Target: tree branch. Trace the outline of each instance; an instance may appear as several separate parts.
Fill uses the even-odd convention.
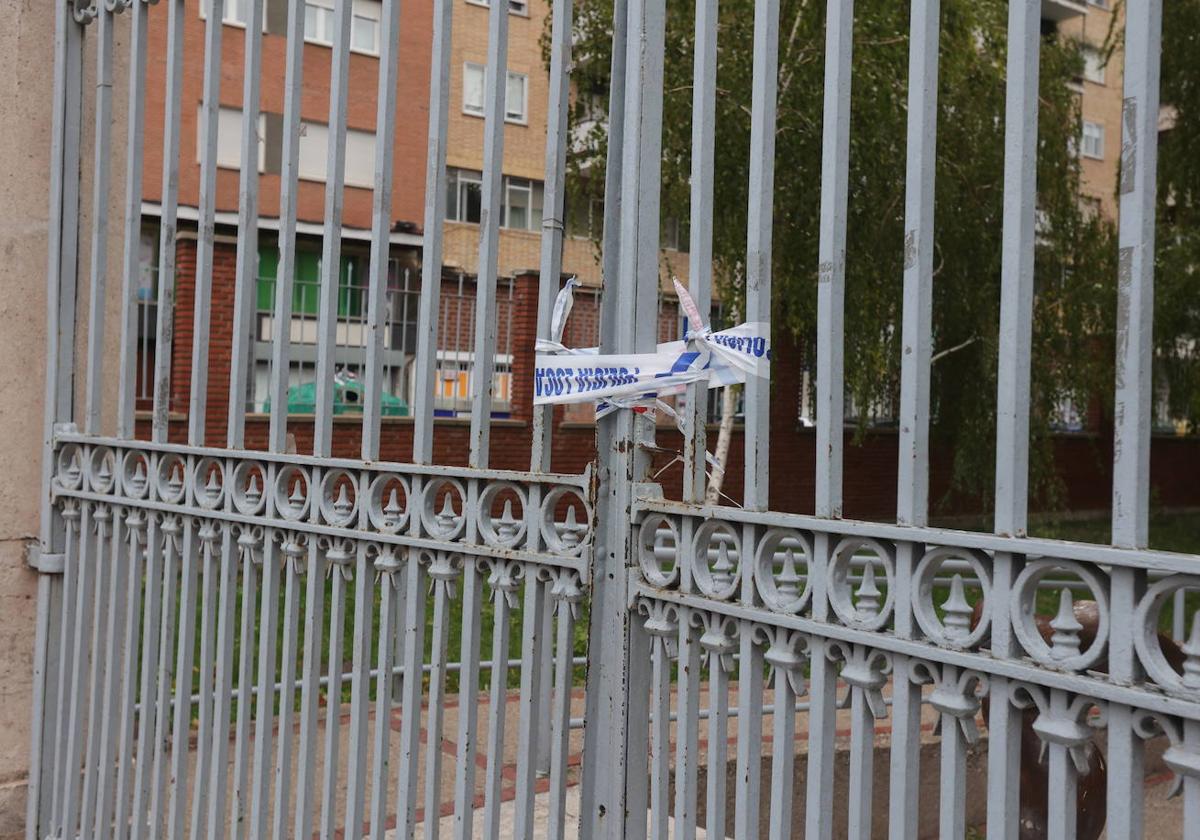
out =
[[[930,360],[931,365],[941,359],[951,354],[966,348],[979,340],[978,334],[973,336],[961,343],[950,348],[940,351],[932,356]]]

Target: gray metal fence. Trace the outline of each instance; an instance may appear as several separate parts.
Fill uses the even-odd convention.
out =
[[[379,460],[389,367],[399,349],[388,335],[392,146],[377,143],[371,247],[352,338],[339,305],[340,238],[324,236],[314,316],[300,331],[259,327],[293,323],[305,3],[288,3],[278,267],[269,312],[258,312],[258,172],[242,168],[226,440],[206,440],[218,131],[225,0],[209,0],[205,30],[194,316],[187,406],[171,406],[185,0],[57,1],[45,471],[28,838],[271,837],[535,837],[832,837],[836,802],[848,802],[848,836],[877,837],[875,764],[888,758],[887,834],[966,836],[968,755],[984,749],[987,836],[1039,835],[1067,839],[1091,826],[1078,792],[1104,790],[1109,838],[1140,838],[1147,743],[1158,743],[1184,794],[1182,833],[1200,838],[1200,617],[1181,625],[1200,557],[1147,550],[1151,322],[1161,0],[1130,0],[1127,13],[1112,542],[1086,545],[1026,537],[1040,0],[1010,2],[995,534],[928,526],[929,416],[938,0],[913,0],[910,74],[899,477],[895,525],[842,518],[843,316],[853,12],[851,0],[828,0],[816,377],[817,509],[811,517],[770,511],[769,458],[769,383],[751,378],[744,398],[744,507],[704,506],[707,401],[693,390],[685,401],[684,496],[671,501],[648,479],[656,427],[646,416],[621,409],[597,423],[597,463],[583,475],[552,473],[550,409],[534,408],[528,471],[495,470],[489,453],[499,364],[497,274],[506,74],[487,73],[478,274],[468,320],[471,337],[466,468],[434,462],[435,410],[448,325],[441,277],[453,0],[434,0],[425,221],[411,355],[412,454],[405,464]],[[650,352],[658,339],[660,142],[665,4],[660,0],[615,0],[599,347],[604,352]],[[745,318],[769,320],[779,1],[756,0]],[[701,312],[711,308],[717,0],[696,2],[689,282]],[[554,0],[549,37],[550,79],[537,329],[546,337],[560,280],[572,3]],[[150,16],[166,18],[163,190],[155,308],[139,305],[143,146]],[[333,0],[325,226],[341,229],[353,2]],[[364,397],[358,458],[332,457],[340,348],[352,344]],[[381,4],[376,135],[395,134],[399,3]],[[311,452],[290,447],[287,405],[296,365],[304,363],[314,385]],[[263,360],[271,427],[266,452],[244,448],[253,360]],[[111,184],[113,85],[128,88],[127,182]],[[244,112],[258,112],[263,32],[244,28]],[[124,195],[124,261],[119,271],[105,263],[109,192]],[[106,328],[119,332],[115,433],[104,428]],[[487,65],[506,67],[508,4],[490,4]],[[922,760],[922,709],[938,720],[939,767]],[[138,381],[150,381],[152,432],[142,440],[135,429]],[[84,109],[83,40],[95,38],[98,86]],[[114,30],[127,30],[130,77],[114,80]],[[937,775],[938,813],[920,810],[919,780]],[[136,371],[153,312],[155,355],[148,380]],[[257,154],[256,120],[242,120],[242,161]],[[90,173],[91,225],[80,221],[81,169]],[[1022,811],[1030,783],[1047,792],[1045,813]],[[1180,647],[1156,632],[1171,603]],[[105,299],[120,295],[121,322],[105,325]],[[846,780],[836,775],[838,740],[848,732]],[[246,20],[261,20],[264,0],[239,0]],[[875,726],[890,718],[888,750],[880,750]],[[1039,591],[1054,600],[1047,622],[1037,616]],[[797,727],[806,728],[806,757],[797,760]],[[78,251],[92,253],[81,284]],[[575,672],[586,643],[586,678]]]

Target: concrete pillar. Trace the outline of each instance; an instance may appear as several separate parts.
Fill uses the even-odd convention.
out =
[[[39,0],[0,0],[0,141],[0,280],[0,498],[0,830],[0,840],[23,837],[28,769],[37,579],[26,563],[27,548],[38,532],[41,503],[40,471],[45,365],[46,294],[55,17],[59,4]],[[106,359],[115,359],[119,343],[119,300],[121,267],[128,38],[129,21],[124,15],[115,26],[112,188],[109,198],[108,275]],[[81,279],[79,347],[86,339],[88,256],[90,237],[92,114],[95,86],[95,53],[89,44],[84,51],[84,99],[80,214],[81,234],[79,275]],[[114,430],[115,396],[105,405],[105,432]],[[116,369],[110,360],[104,372],[113,385],[105,391],[115,395]],[[83,379],[77,379],[81,401]]]

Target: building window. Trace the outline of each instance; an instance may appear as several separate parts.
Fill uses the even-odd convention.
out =
[[[510,13],[526,16],[528,15],[528,5],[527,0],[509,0],[509,9]],[[469,4],[487,7],[489,4],[488,0],[467,0]]]
[[[374,133],[347,128],[345,153],[344,184],[351,187],[371,188],[374,184],[375,139]],[[329,133],[328,125],[320,123],[306,122],[301,125],[298,154],[299,160],[299,179],[323,182],[327,179],[327,164]]]
[[[505,112],[506,120],[510,122],[525,123],[527,119],[528,77],[524,74],[516,73],[509,71],[507,77],[507,81],[505,105]]]
[[[464,64],[463,83],[463,112],[469,114],[482,117],[485,112],[486,66],[468,61]],[[527,120],[528,78],[525,74],[508,71],[506,93],[505,97],[506,121],[524,124]]]
[[[222,23],[229,25],[243,27],[247,25],[249,0],[225,0],[223,10]],[[213,0],[204,0],[200,5],[200,19],[207,19]]]
[[[351,51],[372,55],[379,55],[381,4],[378,0],[353,0],[350,39]],[[305,0],[305,41],[332,47],[335,38],[334,28],[335,0]]]
[[[1110,0],[1087,0],[1088,5],[1094,6],[1098,8],[1105,9],[1110,8]]]
[[[503,228],[524,230],[537,230],[541,227],[543,207],[543,182],[504,175],[502,186],[503,205],[501,209],[500,223]],[[447,220],[479,224],[481,218],[482,176],[478,171],[449,168],[447,174]]]
[[[219,168],[240,170],[243,123],[243,112],[236,108],[220,107],[218,111],[217,122],[217,148],[216,163]],[[259,173],[265,171],[264,116],[260,113],[258,122],[257,137],[258,154],[257,165]],[[203,108],[198,110],[197,127],[197,162],[202,163],[204,140],[204,127]]]
[[[453,221],[476,223],[480,222],[481,206],[481,173],[472,171],[449,168],[447,175],[447,219]]]
[[[1106,60],[1099,50],[1086,46],[1083,50],[1084,68],[1083,76],[1089,82],[1104,85],[1106,76]]]
[[[505,176],[504,183],[504,210],[501,223],[505,227],[513,229],[536,230],[541,228],[543,204],[543,182]]]
[[[1095,159],[1104,159],[1104,125],[1084,119],[1081,147],[1081,151],[1084,157]]]

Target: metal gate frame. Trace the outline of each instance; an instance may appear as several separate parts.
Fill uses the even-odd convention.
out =
[[[28,837],[253,837],[382,835],[394,783],[397,836],[412,836],[423,771],[425,815],[439,810],[442,750],[420,750],[423,702],[431,741],[442,736],[451,604],[462,599],[461,673],[491,672],[483,835],[498,836],[510,612],[520,605],[522,644],[514,835],[531,836],[537,771],[550,774],[549,837],[564,836],[574,624],[586,599],[589,641],[580,815],[581,837],[627,838],[695,835],[702,803],[710,836],[723,833],[728,812],[723,773],[698,790],[698,768],[724,765],[733,674],[739,703],[732,816],[736,837],[760,836],[765,674],[773,679],[772,743],[792,744],[797,716],[777,712],[807,696],[809,733],[806,837],[831,838],[838,682],[846,686],[851,720],[850,837],[870,837],[875,719],[892,715],[890,837],[916,838],[921,704],[931,704],[941,716],[941,835],[965,833],[965,759],[983,694],[988,697],[988,836],[1017,836],[1021,731],[1028,713],[1047,751],[1051,836],[1075,836],[1074,792],[1099,723],[1107,729],[1108,837],[1140,838],[1144,740],[1167,735],[1166,762],[1183,783],[1186,836],[1200,836],[1200,619],[1192,622],[1181,672],[1167,664],[1155,631],[1164,604],[1200,586],[1195,556],[1147,550],[1154,223],[1161,0],[1131,0],[1127,12],[1112,545],[1092,546],[1026,537],[1040,0],[1010,0],[995,535],[931,528],[926,521],[939,0],[913,0],[910,74],[900,454],[896,525],[841,518],[844,290],[853,2],[828,0],[818,313],[817,513],[806,517],[769,511],[769,383],[747,383],[744,509],[703,506],[705,400],[687,400],[684,499],[669,501],[647,477],[654,423],[625,409],[599,421],[594,474],[550,473],[550,410],[535,410],[529,472],[488,467],[504,114],[504,73],[490,72],[485,107],[485,156],[469,467],[434,466],[432,400],[418,400],[411,464],[380,463],[380,378],[392,148],[378,143],[361,458],[331,458],[338,237],[325,237],[313,454],[290,454],[287,439],[288,335],[273,338],[270,451],[244,449],[244,379],[257,245],[257,173],[242,171],[233,373],[226,446],[205,441],[206,364],[192,365],[186,444],[169,442],[170,354],[159,353],[151,440],[136,438],[133,395],[137,308],[132,296],[140,220],[148,0],[57,0],[44,475]],[[603,259],[601,352],[652,351],[658,263],[664,0],[615,0]],[[746,317],[770,320],[778,0],[756,0]],[[125,240],[116,435],[102,434],[105,247],[115,21],[125,12],[131,22]],[[433,394],[443,219],[452,0],[435,0],[417,394]],[[703,312],[710,304],[717,0],[696,2],[690,289]],[[554,0],[538,330],[547,337],[560,272],[572,5]],[[223,0],[212,0],[206,37],[194,358],[207,358]],[[322,679],[341,685],[340,664],[320,662],[325,597],[339,618],[351,588],[355,604],[379,602],[380,644],[373,644],[373,608],[355,611],[345,810],[337,811],[338,774],[315,778],[317,756],[338,756],[337,714],[318,738]],[[158,347],[172,345],[184,0],[161,0],[169,19]],[[289,323],[294,263],[304,6],[289,13],[277,323]],[[80,181],[85,30],[98,38],[86,364],[76,369]],[[336,2],[325,223],[340,228],[351,2]],[[1099,640],[1083,645],[1066,585],[1051,643],[1032,626],[1037,586],[1066,573],[1092,592],[1103,620]],[[478,713],[470,702],[459,718],[453,834],[473,836]],[[394,133],[398,5],[383,4],[377,131]],[[773,751],[766,826],[771,838],[791,835],[794,778],[791,749]],[[932,604],[934,577],[956,569],[977,579],[985,593],[984,621],[971,630],[961,603]],[[247,27],[244,108],[257,112],[262,32]],[[490,6],[488,67],[506,67],[507,4]],[[492,663],[480,658],[484,598],[495,608]],[[399,767],[393,781],[386,723],[401,709]],[[699,750],[701,678],[708,673],[708,753]],[[200,707],[195,770],[188,755],[192,705]],[[425,663],[426,584],[432,587],[431,660]],[[256,152],[253,120],[244,120],[242,160]],[[497,514],[500,499],[520,502],[518,517]],[[675,548],[665,563],[656,550],[664,532]],[[548,749],[538,747],[544,715],[552,720]],[[252,607],[236,616],[239,585]],[[263,0],[249,0],[251,21],[261,18]]]

